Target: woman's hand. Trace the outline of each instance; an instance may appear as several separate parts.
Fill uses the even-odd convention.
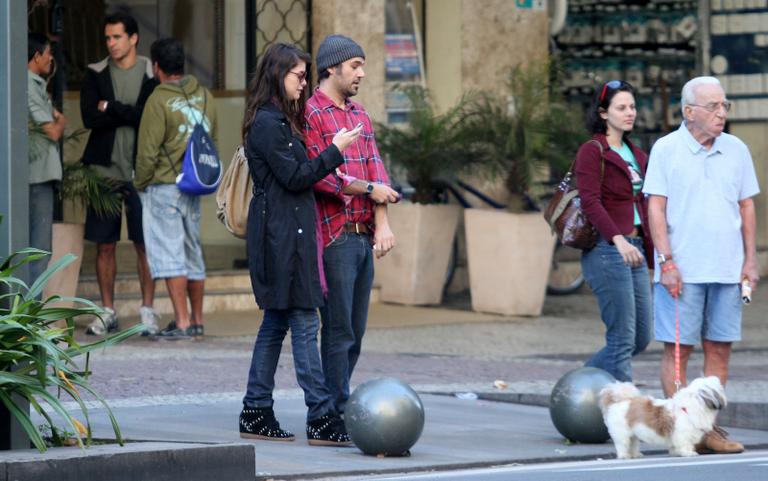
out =
[[[642,264],[644,261],[643,255],[638,248],[631,244],[621,235],[617,235],[612,238],[613,242],[626,264],[632,267],[636,267]]]
[[[356,141],[360,135],[362,131],[362,123],[353,129],[348,131],[346,128],[342,128],[339,132],[338,131],[331,142],[342,152],[350,145]]]

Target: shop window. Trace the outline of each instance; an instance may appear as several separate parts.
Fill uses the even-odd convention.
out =
[[[423,2],[414,2],[410,0],[387,0],[386,4],[385,43],[385,51],[386,55],[385,64],[386,110],[388,123],[400,123],[406,121],[410,107],[407,97],[396,87],[408,84],[424,85],[424,65],[422,27],[421,19],[423,10]]]

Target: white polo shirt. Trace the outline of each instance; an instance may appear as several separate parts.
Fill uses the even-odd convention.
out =
[[[673,257],[685,283],[739,283],[744,259],[744,250],[741,230],[742,222],[738,202],[760,193],[749,148],[735,136],[725,133],[716,138],[712,147],[708,150],[696,141],[683,123],[678,130],[658,139],[651,151],[643,191],[647,195],[658,195],[667,197],[666,213],[667,229]],[[660,270],[656,264],[654,282],[660,282]]]

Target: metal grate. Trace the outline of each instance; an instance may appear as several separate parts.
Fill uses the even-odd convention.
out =
[[[247,72],[248,78],[254,70],[260,56],[271,43],[282,42],[295,44],[307,52],[311,52],[311,0],[248,0],[246,8],[247,62]]]

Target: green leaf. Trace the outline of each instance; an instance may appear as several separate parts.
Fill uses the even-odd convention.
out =
[[[27,294],[27,297],[34,298],[41,294],[44,287],[53,275],[77,259],[77,257],[72,254],[67,254],[56,260],[53,264],[52,264],[34,281]]]
[[[0,400],[19,423],[27,434],[34,445],[41,453],[47,450],[46,444],[35,425],[32,422],[29,414],[20,409],[12,399],[12,397],[4,391],[0,389]]]

